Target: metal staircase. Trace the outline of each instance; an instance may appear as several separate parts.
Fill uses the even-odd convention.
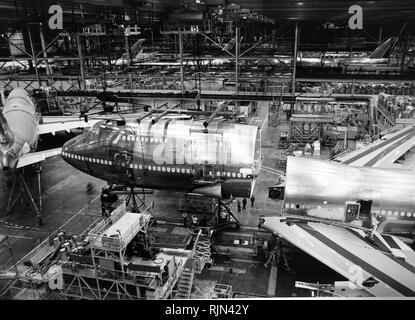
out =
[[[181,275],[178,281],[177,288],[177,292],[175,296],[175,299],[189,299],[191,294],[194,277],[194,272],[195,272],[193,260],[191,259],[187,261],[186,261]]]
[[[384,108],[379,104],[377,107],[377,109],[379,112],[378,116],[379,122],[380,123],[385,127],[387,128],[394,127],[395,125],[395,116]]]
[[[194,258],[194,269],[195,273],[200,274],[204,268],[205,264],[210,264],[212,263],[211,254],[211,241],[209,237],[200,235],[199,239],[195,245]]]
[[[317,123],[312,123],[293,122],[291,123],[290,142],[292,143],[296,143],[303,144],[310,143],[314,141],[319,139],[320,135],[320,125]]]

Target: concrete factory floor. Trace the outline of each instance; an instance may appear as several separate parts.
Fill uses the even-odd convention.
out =
[[[18,202],[12,213],[6,216],[6,211],[9,189],[4,177],[0,175],[0,235],[9,235],[14,261],[19,260],[38,244],[58,229],[74,234],[83,232],[88,226],[102,218],[99,198],[102,186],[106,183],[76,170],[67,164],[59,156],[48,159],[42,164],[43,170],[42,175],[43,219],[44,225],[38,226],[37,219],[26,204]],[[256,199],[253,209],[248,199],[247,209],[237,213],[236,204],[232,203],[232,211],[242,226],[238,231],[230,230],[222,230],[216,237],[213,244],[229,253],[227,259],[217,259],[211,267],[204,270],[201,275],[194,276],[199,281],[213,281],[224,284],[231,285],[236,297],[279,296],[291,296],[294,291],[292,274],[283,271],[278,273],[278,286],[276,267],[268,269],[264,267],[265,258],[259,255],[255,257],[252,247],[239,243],[235,244],[235,240],[249,240],[256,234],[266,239],[270,239],[270,234],[258,230],[257,225],[260,214],[267,216],[280,214],[282,201],[268,199],[268,187],[278,185],[278,176],[261,170],[256,181],[254,192]],[[168,221],[164,225],[158,222],[153,228],[153,232],[160,243],[169,243],[168,237],[174,237],[179,244],[190,231],[182,226],[182,217],[179,209],[180,193],[156,190],[153,194],[146,196],[146,200],[154,201],[153,215],[158,219]],[[257,107],[258,113],[250,122],[262,128],[262,164],[275,169],[282,151],[277,148],[279,134],[279,130],[287,130],[287,124],[283,124],[278,127],[267,127],[268,102],[263,102]],[[0,247],[0,269],[11,266],[13,261],[8,248]],[[36,190],[36,175],[28,170],[27,174],[31,183],[32,190]],[[92,190],[87,190],[87,183],[93,184]]]

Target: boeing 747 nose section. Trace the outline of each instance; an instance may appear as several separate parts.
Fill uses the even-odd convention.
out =
[[[133,121],[120,125],[115,121],[103,121],[96,124],[86,133],[66,143],[62,150],[62,156],[67,163],[84,172],[112,184],[127,185],[155,189],[167,189],[186,192],[191,192],[217,198],[242,197],[250,197],[254,184],[254,180],[260,168],[260,133],[258,127],[225,122],[211,123],[207,131],[201,121],[177,121],[170,119],[164,119],[154,123],[150,119],[139,122]]]
[[[72,139],[64,144],[62,148],[62,158],[69,164],[75,168],[79,170],[87,173],[87,159],[85,151],[85,143],[84,145],[85,133]]]
[[[122,180],[123,172],[118,172],[114,167],[114,161],[111,160],[108,154],[108,147],[109,141],[104,134],[100,134],[100,128],[105,128],[105,124],[99,122],[90,128],[89,131],[70,140],[63,145],[61,154],[64,160],[73,167],[94,177],[108,181],[108,182],[114,180],[110,177],[115,174]]]

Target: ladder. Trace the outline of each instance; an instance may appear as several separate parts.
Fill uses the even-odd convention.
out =
[[[194,277],[194,268],[193,261],[191,260],[187,260],[185,264],[184,268],[178,282],[177,287],[177,292],[175,296],[175,299],[189,299],[192,288]]]

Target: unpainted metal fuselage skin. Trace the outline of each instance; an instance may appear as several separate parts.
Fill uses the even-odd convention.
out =
[[[11,173],[14,171],[20,156],[29,152],[36,148],[39,132],[39,128],[38,115],[34,104],[27,91],[21,88],[15,88],[10,93],[7,99],[4,107],[2,111],[2,119],[0,119],[0,124],[3,134],[1,135],[0,156],[1,161],[0,166],[4,173]]]
[[[283,212],[288,215],[294,215],[345,223],[351,222],[347,215],[347,204],[360,201],[371,202],[370,212],[360,213],[359,218],[370,219],[370,213],[377,215],[379,221],[378,230],[382,232],[405,233],[412,233],[415,229],[415,174],[412,170],[390,169],[384,169],[368,167],[355,167],[334,162],[296,157],[287,157],[287,167],[284,206]]]
[[[69,141],[63,146],[62,156],[65,161],[79,170],[113,184],[159,189],[168,189],[196,193],[217,198],[240,197],[250,197],[253,186],[253,180],[259,170],[260,150],[260,131],[258,127],[221,121],[214,121],[205,130],[202,121],[171,119],[161,119],[153,124],[150,118],[139,123],[135,120],[127,120],[125,125],[118,126],[116,121],[102,121],[93,126],[88,132]]]

